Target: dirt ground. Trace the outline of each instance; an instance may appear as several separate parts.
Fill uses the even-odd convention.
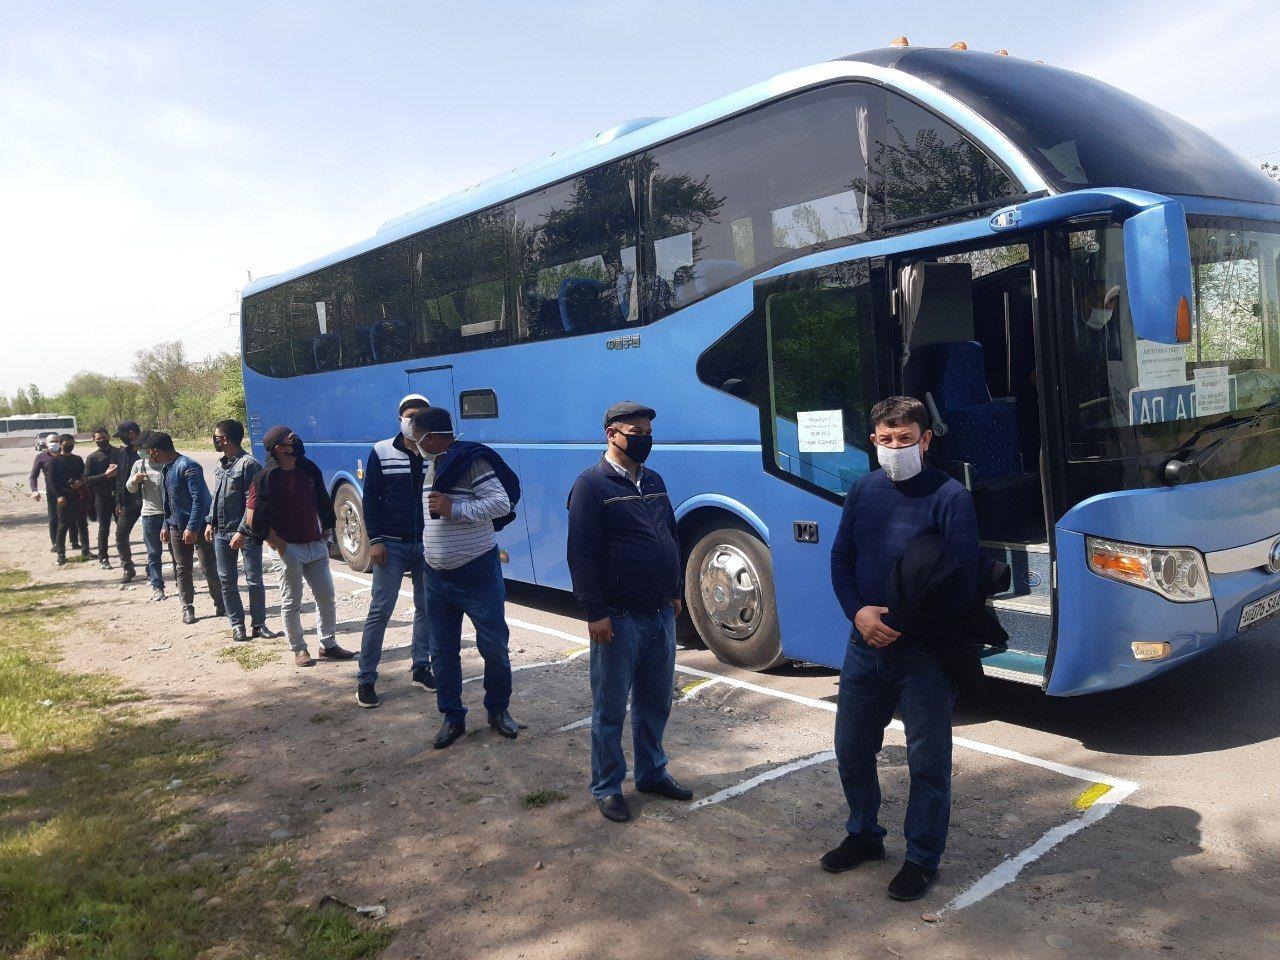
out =
[[[603,821],[587,794],[589,727],[570,727],[590,713],[587,663],[570,637],[584,633],[562,595],[513,588],[508,615],[543,629],[513,628],[514,715],[529,727],[512,743],[484,728],[479,682],[464,685],[473,729],[448,751],[430,749],[439,718],[432,695],[408,685],[409,601],[403,598],[387,639],[376,711],[355,706],[354,663],[294,668],[284,640],[246,644],[269,661],[249,670],[223,652],[232,645],[206,594],[197,598],[198,624],[183,626],[176,597],[154,605],[144,578],[122,591],[118,572],[83,563],[57,569],[48,550],[44,508],[20,495],[31,453],[0,450],[0,566],[27,569],[37,581],[65,586],[78,616],[62,642],[67,668],[115,673],[195,736],[215,736],[225,743],[223,769],[244,782],[205,803],[205,816],[225,842],[286,829],[308,903],[329,892],[351,903],[384,903],[399,932],[386,958],[691,958],[1280,956],[1280,830],[1274,817],[1280,711],[1274,694],[1277,632],[1259,636],[1252,667],[1208,660],[1192,675],[1134,698],[1093,698],[1062,707],[1029,690],[998,684],[991,716],[958,718],[958,735],[1141,782],[1139,790],[1112,814],[1056,846],[1008,886],[971,907],[925,922],[974,881],[1079,815],[1075,802],[1089,783],[989,753],[956,749],[953,830],[939,885],[917,905],[890,902],[883,890],[901,860],[906,774],[901,736],[890,732],[881,764],[891,859],[837,877],[820,872],[815,859],[841,838],[844,805],[832,762],[817,763],[700,809],[630,793],[636,820],[623,826]],[[703,798],[788,762],[832,748],[832,714],[811,704],[718,682],[690,692],[688,674],[678,674],[667,744],[674,774]],[[685,651],[680,662],[821,702],[834,696],[834,673],[807,667],[749,676],[719,666],[703,651]],[[357,649],[369,589],[339,577],[340,644]],[[464,650],[464,677],[477,678],[482,664],[473,647]],[[279,630],[278,591],[268,577],[269,622]]]

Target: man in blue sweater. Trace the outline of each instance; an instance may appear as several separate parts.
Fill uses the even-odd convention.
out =
[[[643,466],[651,450],[653,410],[636,402],[621,402],[610,407],[604,418],[607,447],[604,457],[578,477],[570,493],[567,555],[575,597],[583,608],[588,622],[592,700],[591,791],[604,818],[623,823],[632,816],[621,790],[627,767],[622,747],[622,730],[630,697],[636,789],[670,799],[688,802],[694,795],[670,776],[662,741],[671,708],[675,660],[675,621],[682,609],[683,575],[676,520],[663,480],[656,472]]]
[[[978,529],[971,495],[960,483],[922,461],[932,437],[925,406],[911,397],[891,397],[872,408],[872,438],[881,468],[859,479],[848,492],[830,557],[833,590],[854,627],[841,671],[835,737],[839,773],[850,812],[845,841],[821,858],[821,866],[831,872],[844,872],[867,861],[885,859],[884,830],[877,820],[881,797],[876,764],[885,729],[897,708],[906,730],[910,787],[904,830],[907,846],[904,865],[888,886],[889,896],[905,901],[921,898],[935,878],[948,833],[951,795],[951,716],[955,692],[941,662],[921,645],[884,624],[887,577],[912,541],[929,534],[941,535],[966,575],[960,586],[971,595],[977,590]]]

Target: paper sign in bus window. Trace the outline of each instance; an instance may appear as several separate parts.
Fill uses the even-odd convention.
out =
[[[1187,383],[1186,370],[1186,346],[1181,344],[1166,344],[1143,340],[1137,340],[1138,389],[1150,390],[1181,385]]]
[[[802,411],[797,412],[798,448],[800,453],[840,453],[844,451],[843,411],[838,410]]]
[[[1231,410],[1229,386],[1229,367],[1196,368],[1194,375],[1196,406],[1196,415],[1200,417],[1225,413]]]
[[[327,334],[327,305],[325,301],[319,301],[315,303],[319,331],[322,335]]]

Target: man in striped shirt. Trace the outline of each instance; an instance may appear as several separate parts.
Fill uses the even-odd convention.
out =
[[[486,450],[480,455],[478,445],[457,443],[449,410],[431,406],[414,415],[413,429],[416,442],[429,464],[424,479],[424,522],[423,537],[427,606],[438,707],[445,719],[433,743],[438,750],[449,746],[465,733],[466,708],[463,704],[460,654],[462,619],[465,613],[475,626],[477,647],[484,660],[484,702],[490,727],[506,738],[516,738],[519,728],[508,712],[512,687],[508,649],[509,629],[505,619],[505,588],[493,521],[511,513],[511,500]],[[436,476],[449,478],[448,489],[437,489]]]

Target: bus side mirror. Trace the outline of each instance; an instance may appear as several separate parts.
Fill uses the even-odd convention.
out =
[[[1178,316],[1181,302],[1192,303],[1192,273],[1186,213],[1180,204],[1170,201],[1145,209],[1126,220],[1123,226],[1128,301],[1136,335],[1145,340],[1169,344],[1179,343]]]

